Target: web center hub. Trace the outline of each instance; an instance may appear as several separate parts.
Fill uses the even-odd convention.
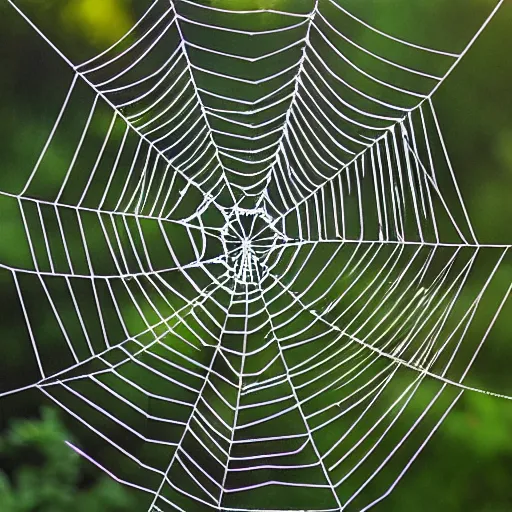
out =
[[[244,209],[235,207],[226,218],[226,223],[221,232],[221,239],[224,250],[225,263],[231,276],[236,282],[249,285],[256,285],[268,273],[267,264],[268,258],[275,247],[284,243],[287,238],[275,228],[273,219],[262,209]]]

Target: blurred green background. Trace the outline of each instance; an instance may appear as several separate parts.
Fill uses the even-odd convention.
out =
[[[435,98],[438,113],[446,129],[444,134],[471,217],[481,242],[510,244],[512,240],[512,59],[512,4],[506,1],[503,8]],[[512,512],[512,403],[466,392],[460,402],[391,496],[376,507],[376,511]],[[51,405],[33,391],[3,399],[0,403],[0,425],[4,432],[0,455],[5,474],[0,481],[0,510],[60,512],[66,510],[143,510],[144,497],[109,481],[62,443],[72,435],[47,411],[43,423],[37,422],[41,404]],[[54,118],[56,107],[70,82],[60,80],[58,59],[46,45],[31,33],[5,0],[0,7],[0,181],[3,190],[14,182],[20,167],[38,153]],[[358,2],[346,1],[368,20],[392,33],[422,44],[460,50],[495,4],[494,0],[369,0]],[[102,50],[123,35],[142,11],[136,0],[26,0],[18,3],[36,17],[39,24],[64,52],[84,59]],[[472,385],[511,395],[512,325],[509,314],[493,330],[479,359],[478,373],[473,376]],[[26,335],[23,326],[8,320],[13,298],[1,287],[0,298],[5,318],[0,329],[0,380],[7,388],[21,378],[18,372],[25,355],[17,341]],[[12,265],[28,257],[15,220],[7,215],[5,205],[0,223],[2,262]],[[211,5],[233,9],[278,8],[284,4],[278,0],[211,0]],[[60,417],[72,432],[88,435],[61,412]],[[35,418],[24,427],[9,427],[12,418]],[[49,487],[47,496],[34,496],[34,491],[43,482]],[[509,257],[502,279],[507,280],[512,274]],[[26,449],[38,452],[38,457],[27,458]],[[33,94],[33,83],[40,84],[38,95]],[[59,167],[59,154],[55,153],[55,169]],[[49,499],[54,505],[43,505]]]

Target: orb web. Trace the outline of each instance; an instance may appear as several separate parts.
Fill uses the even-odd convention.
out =
[[[283,9],[229,10],[214,2],[154,0],[125,36],[100,54],[76,64],[34,20],[37,14],[13,0],[7,0],[14,13],[69,67],[68,89],[32,168],[19,170],[21,187],[13,182],[0,191],[1,207],[26,243],[26,256],[0,261],[26,329],[28,371],[20,375],[23,385],[5,386],[1,398],[36,389],[94,434],[95,444],[69,447],[116,479],[147,494],[151,511],[369,510],[389,495],[464,393],[483,393],[494,399],[510,397],[473,386],[468,376],[492,329],[510,306],[510,244],[480,244],[462,196],[434,102],[435,94],[503,5],[501,0],[459,52],[430,48],[398,37],[356,15],[344,0],[283,1]]]

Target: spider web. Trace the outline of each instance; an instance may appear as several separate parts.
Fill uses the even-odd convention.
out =
[[[124,37],[101,54],[77,65],[70,61],[12,0],[8,3],[67,64],[73,76],[49,136],[21,190],[0,192],[14,207],[30,256],[24,265],[2,263],[16,291],[39,376],[26,386],[5,390],[1,396],[36,388],[95,434],[99,443],[93,451],[69,445],[119,481],[149,494],[149,510],[368,510],[389,495],[465,391],[509,398],[465,384],[465,379],[511,293],[512,284],[498,275],[511,260],[510,245],[479,244],[458,186],[433,101],[434,94],[498,11],[501,0],[471,41],[458,53],[424,47],[387,34],[357,16],[339,0],[288,2],[287,10],[234,11],[190,1],[155,0]],[[82,126],[56,174],[49,193],[50,156],[72,126]],[[52,343],[47,343],[41,309],[53,318]]]

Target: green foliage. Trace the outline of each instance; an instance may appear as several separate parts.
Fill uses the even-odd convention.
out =
[[[0,455],[5,472],[0,472],[0,502],[2,512],[70,512],[118,512],[130,510],[130,498],[128,493],[122,486],[105,476],[89,485],[85,483],[82,460],[65,442],[70,439],[70,435],[54,410],[45,407],[42,412],[42,420],[16,420],[0,440]]]

